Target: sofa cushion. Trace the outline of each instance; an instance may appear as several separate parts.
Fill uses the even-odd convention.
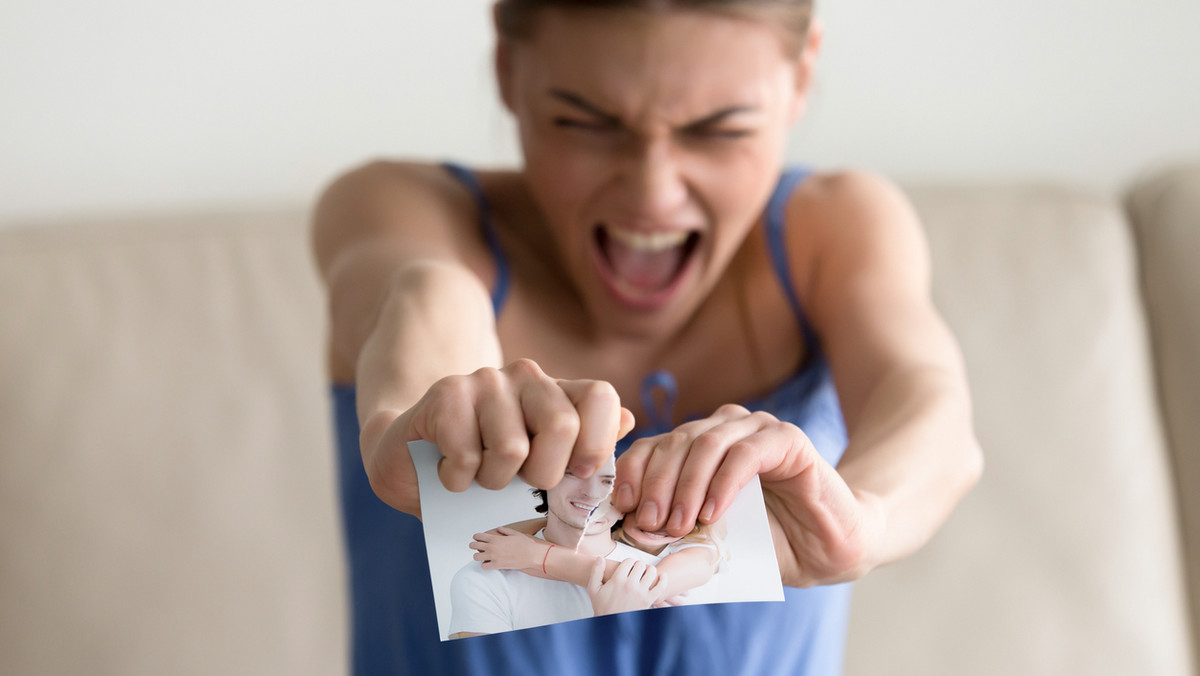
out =
[[[1171,443],[1187,553],[1194,629],[1200,630],[1200,166],[1162,170],[1144,178],[1131,189],[1126,201],[1135,229],[1139,246],[1143,291],[1150,321],[1166,430]]]
[[[343,596],[344,573],[336,524],[331,437],[322,362],[323,303],[305,242],[303,214],[288,213],[150,218],[0,230],[0,562],[0,674],[339,673],[345,669],[346,617]]]
[[[935,301],[964,349],[975,407],[976,430],[987,459],[984,477],[927,547],[906,561],[876,571],[859,583],[851,623],[848,674],[1190,674],[1191,666],[1177,528],[1167,454],[1160,429],[1130,236],[1120,209],[1112,200],[1041,186],[912,187],[910,193],[928,231],[933,255]]]

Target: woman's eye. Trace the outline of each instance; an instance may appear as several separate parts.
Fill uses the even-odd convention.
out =
[[[687,130],[691,136],[702,139],[738,139],[747,137],[752,134],[752,130],[742,129],[699,128],[697,129]]]
[[[553,120],[555,126],[563,128],[575,129],[593,132],[607,132],[616,130],[616,126],[608,122],[590,121],[562,117],[558,117]]]

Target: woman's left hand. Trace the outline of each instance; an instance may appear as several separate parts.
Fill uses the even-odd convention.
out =
[[[530,536],[507,527],[500,527],[490,531],[474,534],[474,541],[467,546],[476,551],[472,558],[482,563],[482,568],[486,570],[505,569],[521,569],[538,567],[551,543]]]
[[[884,517],[881,501],[873,495],[851,489],[834,468],[819,455],[804,431],[765,412],[751,412],[738,405],[725,405],[709,417],[682,425],[670,433],[636,441],[617,461],[617,481],[613,501],[619,512],[635,512],[639,528],[648,531],[665,529],[673,536],[683,536],[698,523],[712,523],[719,520],[751,477],[759,474],[784,584],[802,587],[855,580],[873,568],[872,546],[882,534]]]

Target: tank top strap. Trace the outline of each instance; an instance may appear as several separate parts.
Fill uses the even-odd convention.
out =
[[[816,334],[808,320],[793,284],[786,246],[786,219],[785,214],[788,200],[796,188],[811,172],[804,168],[793,168],[783,172],[767,204],[765,216],[765,232],[774,271],[794,313],[806,345],[814,349],[818,346]]]
[[[479,228],[487,243],[496,266],[496,276],[491,294],[494,315],[498,318],[506,298],[510,283],[510,275],[509,268],[492,219],[490,203],[477,178],[472,170],[464,166],[446,161],[442,166],[455,178],[462,183],[473,196],[477,204]]]

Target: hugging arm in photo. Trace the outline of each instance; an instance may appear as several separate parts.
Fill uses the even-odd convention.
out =
[[[614,540],[636,548],[655,558],[652,563],[658,573],[669,576],[669,583],[658,586],[660,595],[654,605],[680,605],[687,602],[685,593],[710,581],[720,568],[723,555],[716,533],[724,530],[724,524],[698,525],[686,536],[674,537],[664,532],[644,533],[631,521],[627,527],[622,519],[613,532]],[[531,535],[539,530],[543,521],[534,519],[513,524],[475,535],[470,548],[476,551],[474,558],[485,569],[514,569],[530,575],[563,581],[586,587],[592,579],[597,558],[578,553],[573,548],[555,546]],[[602,581],[607,582],[621,562],[603,559]]]

